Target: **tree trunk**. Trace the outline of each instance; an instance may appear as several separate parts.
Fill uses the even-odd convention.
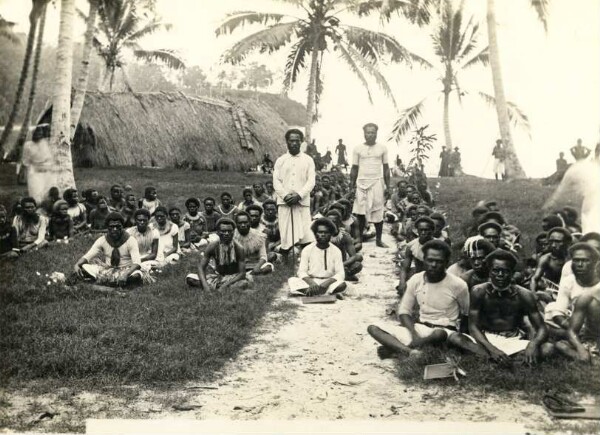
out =
[[[13,130],[14,124],[19,112],[22,99],[31,61],[31,56],[33,49],[35,39],[35,35],[39,16],[34,13],[36,6],[34,3],[30,17],[30,24],[21,73],[12,109],[7,122],[0,138],[0,151],[5,148],[6,142]]]
[[[84,103],[90,70],[90,60],[97,13],[97,0],[89,0],[90,8],[86,24],[86,31],[84,37],[84,43],[81,64],[78,78],[77,78],[71,111],[70,139],[73,140]]]
[[[487,21],[489,45],[489,55],[496,105],[500,133],[506,153],[506,166],[507,176],[511,178],[525,178],[525,173],[516,154],[512,138],[510,127],[510,121],[508,113],[508,107],[504,91],[496,29],[495,6],[495,0],[487,0]]]
[[[449,115],[449,101],[450,91],[444,91],[444,107],[443,122],[444,126],[445,144],[450,151],[453,149],[453,145],[451,135]]]
[[[61,0],[61,8],[56,67],[56,78],[53,96],[53,108],[50,145],[55,159],[55,165],[56,185],[61,193],[68,188],[75,187],[71,150],[70,131],[70,111],[73,56],[73,27],[75,16],[75,0]]]
[[[313,47],[311,55],[311,61],[310,74],[308,86],[308,91],[306,111],[305,141],[309,145],[312,139],[312,127],[314,114],[315,110],[316,92],[318,65],[318,56],[319,52],[317,48],[317,42],[318,38],[316,35],[313,39]]]

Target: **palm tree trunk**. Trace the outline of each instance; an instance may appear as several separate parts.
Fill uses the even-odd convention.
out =
[[[71,150],[70,131],[70,113],[73,55],[73,28],[75,16],[75,0],[61,0],[61,7],[59,33],[57,50],[56,77],[55,87],[53,95],[53,108],[50,145],[55,157],[56,185],[61,193],[68,188],[75,187]]]
[[[310,74],[308,86],[308,91],[306,111],[305,141],[309,145],[312,139],[312,126],[315,109],[317,76],[318,70],[318,58],[319,52],[317,48],[318,35],[313,38],[313,47],[311,55],[311,61]]]
[[[78,123],[84,103],[87,87],[90,69],[90,60],[97,13],[97,0],[89,0],[90,8],[86,24],[86,31],[84,37],[84,44],[82,53],[82,57],[79,75],[77,79],[71,110],[71,116],[70,137],[72,141],[75,134]]]
[[[494,90],[496,102],[496,107],[501,137],[506,151],[506,169],[508,177],[517,178],[525,178],[525,173],[516,154],[512,138],[510,127],[510,122],[508,112],[508,107],[504,91],[496,29],[495,6],[495,0],[487,0],[487,22],[489,45],[489,56]]]
[[[30,16],[30,25],[28,33],[27,43],[20,77],[12,109],[7,122],[0,138],[0,152],[4,147],[7,140],[12,132],[16,119],[18,115],[28,75],[35,38],[35,36],[38,20],[38,16],[34,12],[36,5],[34,2]]]
[[[21,161],[22,148],[27,138],[29,128],[31,121],[31,117],[36,94],[37,79],[43,46],[43,37],[45,26],[47,6],[48,5],[44,4],[38,24],[38,32],[34,57],[31,80],[30,90],[26,112],[22,125],[20,133],[15,146],[17,153],[17,161]]]
[[[443,121],[444,127],[445,143],[449,150],[453,150],[453,146],[450,127],[449,112],[449,101],[450,91],[444,91],[444,108]]]

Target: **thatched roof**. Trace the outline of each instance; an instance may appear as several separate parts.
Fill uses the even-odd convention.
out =
[[[87,93],[73,146],[73,158],[75,166],[154,166],[173,167],[191,164],[200,169],[221,170],[243,170],[258,165],[266,152],[275,158],[285,152],[284,134],[287,126],[280,116],[267,104],[246,99],[234,102],[217,100],[203,97],[192,97],[179,93]]]

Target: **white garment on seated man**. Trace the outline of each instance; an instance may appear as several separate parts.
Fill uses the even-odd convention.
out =
[[[344,284],[345,273],[343,263],[341,251],[334,245],[330,243],[327,249],[323,249],[319,248],[316,242],[312,242],[302,250],[300,262],[297,277],[291,277],[288,281],[291,295],[305,295],[305,291],[309,288],[309,284],[303,278],[310,277],[318,284],[320,284],[328,279],[333,278],[334,282],[328,286],[326,294],[332,294],[340,285]]]
[[[160,235],[157,229],[149,226],[143,234],[134,226],[126,229],[127,232],[137,240],[140,257],[142,258],[148,255],[152,252],[152,246],[154,241],[160,239]],[[159,261],[155,259],[141,262],[141,268],[146,271],[159,266]]]
[[[165,258],[165,252],[170,252],[173,248],[173,236],[179,236],[179,227],[175,224],[171,222],[167,222],[165,229],[161,231],[159,228],[155,227],[159,232],[160,235],[158,252],[156,260],[162,264],[166,264],[173,263],[178,261],[180,257],[180,249],[176,252],[169,255]]]

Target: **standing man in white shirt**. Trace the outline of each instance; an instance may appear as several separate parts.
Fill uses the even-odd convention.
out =
[[[291,129],[286,132],[285,137],[287,144],[288,152],[276,160],[273,173],[273,185],[275,190],[278,209],[279,226],[281,238],[281,252],[286,260],[290,250],[297,243],[304,246],[314,241],[314,236],[311,230],[310,194],[315,184],[315,167],[313,159],[299,150],[304,138],[302,131],[295,129]]]
[[[382,242],[382,235],[385,197],[389,189],[390,177],[387,148],[382,144],[376,142],[377,138],[378,126],[373,123],[368,123],[363,128],[365,143],[355,147],[352,156],[351,181],[351,190],[356,190],[353,212],[358,217],[361,234],[362,234],[368,222],[374,223],[376,231],[376,246],[385,248],[388,246]]]

